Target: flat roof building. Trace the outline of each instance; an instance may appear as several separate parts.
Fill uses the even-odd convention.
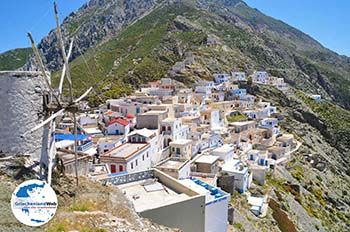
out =
[[[111,172],[112,173],[128,172],[129,173],[141,171],[146,170],[151,168],[151,163],[150,144],[146,143],[130,143],[128,142],[116,147],[100,156],[100,162],[108,164]]]
[[[230,194],[227,193],[216,187],[204,182],[197,178],[191,178],[182,180],[181,179],[181,183],[194,190],[202,195],[205,195],[205,232],[218,232],[227,231],[228,211],[228,206],[230,198]]]
[[[202,156],[195,160],[196,167],[196,171],[202,173],[216,173],[218,170],[218,164],[219,158],[218,156],[208,155],[202,155]]]
[[[187,159],[191,159],[192,157],[192,142],[194,141],[187,139],[180,139],[169,143],[170,147],[170,152],[173,157],[177,157]]]
[[[159,163],[156,167],[159,170],[177,179],[181,179],[188,178],[190,174],[191,169],[190,166],[190,160],[171,157]]]
[[[101,180],[103,183],[117,185],[118,187],[132,203],[136,211],[143,217],[148,218],[159,224],[174,228],[178,228],[185,232],[221,232],[227,230],[228,207],[229,194],[196,178],[191,178],[178,180],[156,169],[129,174],[118,175]]]
[[[168,111],[162,110],[158,111],[154,110],[144,113],[140,114],[137,115],[136,120],[137,121],[136,128],[143,129],[141,128],[154,129],[159,129],[161,122],[162,121],[166,118],[168,117]]]
[[[212,155],[217,156],[218,156],[220,160],[224,161],[228,161],[233,159],[232,158],[234,157],[234,147],[233,145],[225,144],[224,145],[215,149],[211,152]]]

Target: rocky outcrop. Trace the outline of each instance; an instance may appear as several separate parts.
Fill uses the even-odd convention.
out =
[[[150,11],[160,1],[154,0],[92,0],[85,4],[78,10],[72,13],[66,18],[64,20],[61,26],[62,32],[65,39],[67,49],[68,51],[69,41],[74,37],[74,45],[71,58],[72,60],[85,53],[88,49],[93,47],[113,36],[117,35],[121,30],[140,18],[146,13]],[[56,30],[52,29],[47,36],[42,39],[38,46],[38,47],[44,58],[44,62],[49,71],[55,71],[61,68],[64,60],[61,57],[61,53],[58,47],[57,40]],[[23,68],[29,70],[35,69],[35,62],[33,58],[31,58]]]

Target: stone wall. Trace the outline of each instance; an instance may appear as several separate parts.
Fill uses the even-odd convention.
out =
[[[235,190],[234,181],[234,176],[232,175],[222,175],[217,177],[217,186],[221,188],[223,190],[228,193],[233,194]]]
[[[38,72],[1,71],[0,74],[0,100],[1,104],[0,111],[0,153],[2,153],[6,156],[15,155],[28,155],[35,160],[39,160],[41,152],[42,139],[44,131],[41,129],[24,137],[21,136],[29,130],[34,127],[42,121],[44,115],[42,114],[43,108],[43,100],[42,91],[46,89],[44,77]]]

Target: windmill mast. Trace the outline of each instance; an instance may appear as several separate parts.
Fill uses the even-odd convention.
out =
[[[65,50],[64,42],[60,26],[57,7],[57,3],[54,3],[54,10],[57,28],[57,36],[62,55],[64,62],[57,95],[53,89],[49,78],[46,72],[44,64],[42,60],[38,49],[30,32],[28,34],[34,53],[35,59],[45,79],[45,82],[49,90],[48,97],[43,113],[45,117],[44,121],[22,135],[25,136],[43,127],[46,132],[43,139],[42,148],[42,160],[45,154],[46,154],[48,160],[47,165],[47,182],[51,185],[53,163],[56,154],[55,139],[54,135],[57,117],[61,116],[66,112],[70,113],[73,117],[74,123],[73,134],[74,132],[74,146],[75,172],[76,184],[79,185],[78,170],[78,154],[77,149],[78,145],[77,134],[77,122],[76,115],[79,111],[79,102],[85,98],[90,93],[93,88],[91,87],[87,90],[81,96],[76,99],[73,99],[73,90],[69,64],[69,58],[72,52],[73,44],[73,39],[71,40],[68,52],[68,56]],[[62,102],[63,86],[65,75],[68,82],[70,99],[69,102]],[[55,101],[51,100],[55,99]]]

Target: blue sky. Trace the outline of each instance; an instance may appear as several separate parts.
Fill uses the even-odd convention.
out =
[[[268,15],[281,20],[298,29],[304,32],[320,42],[326,47],[340,54],[350,56],[350,0],[245,0],[246,3],[252,7],[255,8]]]
[[[24,47],[29,47],[30,44],[26,35],[28,31],[32,32],[34,38],[38,43],[51,29],[55,28],[55,21],[53,11],[53,0],[0,0],[0,53],[13,48]],[[86,0],[56,0],[59,8],[61,22],[71,12],[76,10],[85,3],[88,1]]]
[[[245,0],[249,5],[262,11],[263,13],[281,20],[297,28],[310,35],[327,47],[341,54],[350,55],[350,0]],[[19,47],[28,47],[29,43],[26,36],[26,31],[31,31],[37,42],[51,30],[55,25],[52,7],[53,0],[0,0],[0,52]],[[88,0],[57,0],[59,7],[61,20],[71,12],[79,8],[79,7]]]

